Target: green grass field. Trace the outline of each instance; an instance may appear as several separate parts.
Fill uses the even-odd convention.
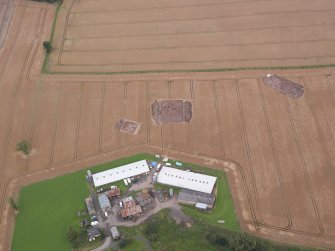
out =
[[[16,222],[12,244],[12,251],[64,251],[71,250],[70,244],[66,236],[68,227],[79,222],[79,218],[75,213],[84,207],[84,200],[89,193],[85,177],[87,169],[73,173],[24,187],[21,191],[18,205],[20,210],[16,218]],[[98,172],[143,159],[153,159],[152,155],[142,154],[141,154],[88,168],[94,172]]]

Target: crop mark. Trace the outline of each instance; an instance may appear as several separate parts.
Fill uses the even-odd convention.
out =
[[[303,156],[302,150],[298,138],[296,126],[294,121],[292,113],[287,96],[285,96],[285,100],[287,112],[288,112],[291,126],[294,137],[294,140],[299,154],[299,158],[302,165],[306,184],[308,188],[309,194],[311,197],[312,202],[318,224],[319,230],[321,234],[324,233],[324,232],[318,208],[312,188],[311,189],[310,178],[307,169],[304,157]]]
[[[249,170],[251,174],[251,177],[255,196],[256,200],[255,199],[256,205],[255,212],[257,212],[259,219],[259,220],[256,218],[255,224],[265,224],[261,213],[259,204],[260,204],[259,198],[258,195],[258,190],[256,185],[256,181],[254,172],[254,168],[251,157],[250,148],[247,136],[246,127],[245,117],[241,100],[238,80],[235,80],[234,84],[235,86],[240,113],[240,117],[242,122],[243,131],[243,135],[245,143],[246,150],[248,158],[249,166]]]
[[[49,164],[50,166],[53,162],[54,155],[55,143],[56,137],[58,125],[60,109],[62,99],[63,91],[63,84],[61,84],[59,88],[57,102],[55,116],[53,129],[52,138],[51,148]]]
[[[146,80],[145,84],[146,82],[146,109],[147,107],[146,112],[146,116],[147,138],[147,143],[150,143],[150,101],[149,88],[149,84]]]
[[[274,142],[269,121],[269,119],[266,106],[265,104],[264,97],[260,81],[257,79],[258,86],[262,108],[266,123],[268,133],[271,145],[271,148],[274,160],[277,175],[280,186],[282,198],[284,205],[286,213],[286,217],[288,221],[287,227],[282,228],[287,230],[291,228],[292,226],[292,220],[286,197],[285,196],[284,186],[283,183],[282,176],[278,162],[278,159]]]
[[[195,101],[194,85],[194,81],[192,80],[190,80],[190,87],[191,99],[193,104],[192,105],[192,111],[193,109],[192,116],[192,123],[191,121],[192,127],[191,125],[192,131],[192,135],[196,135],[198,131],[197,119],[197,115]],[[199,153],[199,149],[198,144],[193,144],[193,154],[197,154]]]
[[[18,12],[20,9],[22,13],[20,13],[18,23],[15,27],[14,32],[13,30],[14,36],[12,36],[12,40],[10,40],[9,45],[8,51],[10,51],[7,58],[4,60],[1,61],[5,63],[3,65],[0,69],[0,83],[3,77],[4,73],[4,72],[7,67],[9,60],[9,59],[12,54],[14,45],[16,43],[20,28],[21,28],[23,18],[26,10],[25,9],[25,8],[18,7]],[[6,49],[8,48],[3,48]]]
[[[28,133],[28,138],[32,143],[33,133],[37,116],[37,111],[39,106],[39,102],[40,92],[42,84],[41,81],[39,81],[34,92],[33,100],[32,117],[31,125],[30,129]],[[30,157],[28,154],[27,160],[25,164],[24,171],[27,172],[29,167]]]
[[[77,115],[77,123],[76,130],[75,147],[74,156],[74,160],[77,160],[78,158],[79,139],[80,127],[81,115],[82,111],[83,95],[84,88],[85,84],[86,83],[82,82],[81,85],[80,95],[79,104]]]
[[[105,103],[105,97],[106,87],[106,83],[103,83],[102,92],[101,102],[100,119],[99,139],[99,152],[102,152],[103,150],[102,144],[103,132],[104,119]]]
[[[222,126],[220,116],[219,109],[216,86],[216,81],[213,81],[212,84],[212,89],[214,97],[215,105],[215,109],[217,122],[218,128],[219,137],[218,141],[220,150],[221,159],[224,159],[226,154],[225,153],[223,139]]]

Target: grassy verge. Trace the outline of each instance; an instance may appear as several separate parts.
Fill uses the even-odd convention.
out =
[[[62,2],[57,2],[56,5],[56,9],[55,13],[51,30],[49,41],[51,43],[51,47],[52,49],[52,45],[54,34],[55,28],[58,16]],[[49,71],[48,67],[49,63],[50,53],[45,53],[44,62],[43,60],[42,69],[42,73],[49,73]]]
[[[16,222],[12,244],[12,251],[61,251],[71,250],[70,244],[66,236],[67,230],[70,225],[78,229],[81,218],[77,216],[76,212],[85,208],[84,200],[89,194],[85,177],[87,169],[74,173],[48,180],[25,187],[21,190],[19,203],[18,203],[20,211],[16,218]],[[143,154],[139,154],[134,156],[95,166],[89,169],[93,172],[97,172],[144,159],[153,159],[152,155]]]
[[[140,74],[163,73],[181,73],[204,72],[221,72],[240,71],[263,70],[283,70],[306,69],[313,69],[335,67],[335,64],[324,64],[322,65],[318,65],[296,66],[284,66],[262,67],[247,67],[225,68],[218,68],[202,69],[180,70],[155,70],[135,71],[131,71],[109,72],[64,72],[48,71],[44,73],[52,74],[71,75],[75,74],[84,75],[117,75]]]

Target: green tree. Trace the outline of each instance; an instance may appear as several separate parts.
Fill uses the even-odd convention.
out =
[[[43,47],[46,52],[46,53],[50,53],[52,48],[51,49],[51,45],[50,41],[44,41],[43,43]]]
[[[18,207],[16,203],[12,197],[11,196],[8,200],[8,202],[13,209],[17,211],[18,211]]]
[[[213,245],[219,246],[223,246],[222,247],[226,245],[227,243],[226,237],[223,234],[219,233],[217,233],[212,231],[206,234],[206,238],[209,243]]]
[[[19,151],[23,152],[26,156],[27,155],[30,153],[31,147],[31,143],[29,141],[25,140],[24,140],[20,142],[16,145],[16,150]]]
[[[241,233],[243,234],[236,235],[230,239],[229,246],[235,251],[250,251],[255,250],[256,244],[256,239],[250,236],[245,233]]]

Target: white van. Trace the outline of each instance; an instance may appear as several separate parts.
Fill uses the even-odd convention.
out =
[[[161,164],[158,164],[157,167],[157,171],[159,171],[161,167]]]
[[[128,184],[127,179],[125,179],[123,180],[125,185],[127,186]]]
[[[165,165],[169,167],[173,166],[170,164],[172,163],[166,163]]]

